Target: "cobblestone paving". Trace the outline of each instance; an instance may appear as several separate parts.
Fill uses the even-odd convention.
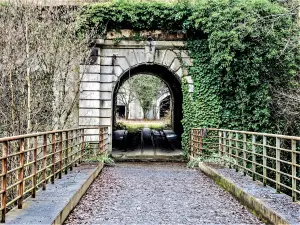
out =
[[[263,224],[243,206],[238,203],[232,196],[219,187],[209,178],[197,170],[186,168],[184,164],[174,163],[129,163],[127,164],[119,164],[115,167],[105,167],[102,172],[89,189],[80,202],[66,220],[65,224],[194,224]]]

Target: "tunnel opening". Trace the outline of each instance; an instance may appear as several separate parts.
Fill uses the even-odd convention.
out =
[[[149,65],[143,64],[131,68],[124,72],[117,81],[113,93],[113,113],[112,117],[113,131],[113,151],[132,151],[136,150],[147,151],[165,151],[169,152],[181,150],[181,135],[183,132],[183,128],[181,122],[183,116],[182,113],[182,97],[181,82],[179,77],[167,68],[161,65],[153,64]],[[127,108],[124,113],[120,115],[120,110],[124,105],[121,104],[119,99],[120,91],[125,89],[121,87],[129,82],[129,81],[139,76],[150,76],[159,78],[166,87],[167,91],[162,91],[161,95],[156,95],[156,102],[153,101],[155,107],[153,108],[151,113],[145,114],[145,112],[139,114],[138,110],[133,110]],[[139,121],[139,125],[146,120],[147,122],[142,125],[145,125],[137,130],[133,131],[124,124],[124,119],[134,124],[132,121]],[[153,121],[157,122],[169,120],[169,125],[161,127],[153,126]]]

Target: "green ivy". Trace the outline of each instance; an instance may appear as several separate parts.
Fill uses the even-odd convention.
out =
[[[274,121],[274,112],[270,110],[273,101],[273,97],[270,91],[273,88],[288,86],[291,78],[300,70],[299,33],[296,15],[275,1],[263,0],[199,0],[192,3],[185,1],[174,3],[123,1],[109,3],[97,4],[87,7],[82,16],[82,29],[87,29],[97,27],[101,32],[106,26],[106,30],[131,29],[135,31],[159,29],[170,32],[180,30],[186,32],[188,38],[186,45],[194,64],[187,69],[194,82],[194,92],[189,94],[188,85],[184,80],[182,85],[183,95],[183,122],[184,132],[182,140],[184,149],[188,151],[189,132],[192,127],[218,127],[243,130],[277,132],[273,129],[278,121]]]
[[[192,9],[188,3],[178,3],[174,4],[163,2],[147,2],[125,1],[115,1],[107,3],[99,3],[87,6],[86,10],[82,13],[81,22],[81,29],[98,28],[100,33],[105,26],[107,30],[132,29],[136,31],[145,30],[160,30],[175,31],[183,29],[183,21],[187,20],[190,15]]]
[[[184,127],[183,142],[183,148],[187,149],[189,139],[190,129],[196,127],[218,127],[220,123],[220,77],[218,72],[210,63],[210,58],[208,42],[205,40],[196,40],[187,42],[187,46],[190,51],[190,57],[193,58],[193,66],[189,67],[189,75],[191,75],[194,82],[194,92],[189,94],[187,85],[184,81],[183,86],[183,94],[184,98],[183,103],[183,113],[184,117],[182,122]]]

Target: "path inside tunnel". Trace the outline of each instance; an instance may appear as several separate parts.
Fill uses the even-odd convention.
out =
[[[65,224],[263,224],[234,198],[211,180],[198,170],[186,168],[185,164],[177,163],[121,163],[114,167],[105,167],[67,219]]]

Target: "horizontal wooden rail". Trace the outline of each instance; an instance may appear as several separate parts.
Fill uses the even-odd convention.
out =
[[[21,135],[17,136],[0,138],[0,147],[2,150],[0,154],[1,170],[0,174],[1,186],[0,194],[1,198],[1,223],[5,222],[6,211],[16,206],[22,209],[23,200],[31,195],[34,198],[38,189],[46,190],[47,183],[54,183],[56,178],[61,179],[63,173],[67,174],[69,170],[81,163],[85,158],[90,156],[89,148],[87,147],[89,135],[85,133],[87,129],[99,129],[99,138],[97,142],[99,146],[99,154],[108,150],[108,127],[84,127],[82,128],[68,129]]]
[[[254,180],[259,180],[265,185],[269,185],[276,188],[277,192],[282,192],[291,195],[293,201],[298,201],[300,194],[300,137],[265,133],[221,129],[207,128],[196,128],[191,130],[191,151],[190,158],[201,157],[210,157],[213,155],[225,164],[236,169],[236,171],[241,171],[245,174],[251,175]]]

